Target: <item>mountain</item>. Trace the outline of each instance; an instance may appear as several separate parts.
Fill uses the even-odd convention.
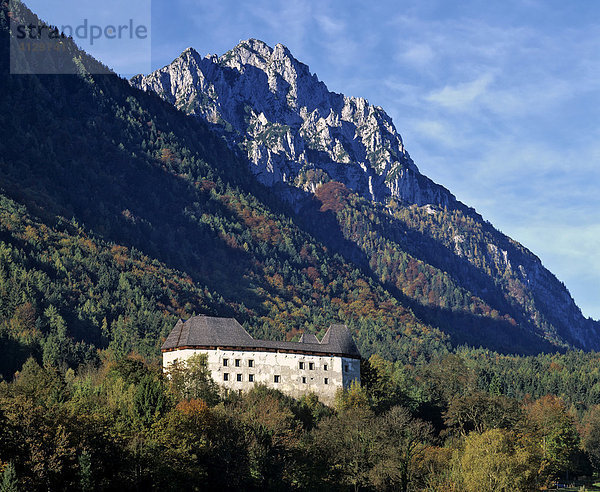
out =
[[[98,63],[65,38],[65,49],[48,52],[48,64],[73,68],[71,75],[10,75],[8,5],[0,3],[0,129],[6,137],[0,140],[0,349],[3,355],[0,372],[6,376],[18,369],[30,353],[50,364],[73,366],[97,360],[99,353],[116,358],[132,351],[157,359],[160,346],[177,319],[199,314],[234,316],[257,338],[292,339],[304,331],[318,333],[335,321],[349,324],[365,357],[377,351],[390,358],[410,361],[449,348],[450,336],[424,321],[366,271],[334,252],[303,226],[286,204],[255,180],[245,163],[207,123],[188,116],[153,94],[145,94],[114,74],[93,74],[87,69]],[[13,2],[11,15],[26,25],[40,25],[41,21],[19,2]]]
[[[196,117],[173,106],[169,91],[143,91],[129,83],[106,70],[91,74],[103,66],[64,38],[64,49],[49,52],[44,63],[65,68],[70,75],[9,75],[9,11],[6,3],[0,5],[0,125],[4,137],[0,142],[0,349],[4,355],[0,370],[5,376],[18,368],[30,353],[50,364],[73,366],[135,352],[150,358],[159,357],[159,347],[176,320],[198,314],[234,316],[257,338],[291,340],[305,331],[317,334],[332,322],[348,323],[365,358],[374,353],[412,364],[461,344],[520,354],[598,346],[597,322],[584,319],[563,285],[526,249],[503,235],[445,190],[418,172],[386,113],[361,101],[331,94],[312,75],[297,85],[295,109],[273,95],[283,86],[277,71],[270,77],[260,69],[248,69],[258,80],[243,83],[234,69],[213,61],[214,77],[236,88],[250,120],[255,113],[265,127],[301,116],[303,104],[323,96],[315,125],[324,125],[319,113],[339,119],[339,126],[324,127],[321,151],[306,139],[312,123],[289,128],[289,156],[305,154],[306,162],[299,163],[277,151],[278,131],[262,132],[263,142],[255,142],[263,155],[271,155],[271,164],[262,175],[246,150],[256,144],[235,116],[233,101],[212,91],[202,92],[196,82],[207,78],[182,60],[197,60],[197,66],[207,63],[188,49],[166,80],[181,79]],[[42,22],[17,1],[10,16],[35,26]],[[336,162],[329,153],[341,144],[348,156]],[[309,71],[280,48],[297,72],[306,75]],[[275,174],[277,159],[285,163],[285,173]],[[294,176],[298,164],[309,167]],[[343,120],[344,107],[352,121]]]
[[[558,347],[600,348],[600,324],[584,317],[567,290],[533,253],[497,230],[472,209],[459,202],[448,190],[421,174],[407,152],[389,116],[379,107],[370,105],[366,100],[333,93],[280,43],[273,48],[258,40],[248,39],[221,56],[200,56],[194,49],[187,49],[171,64],[146,76],[138,75],[130,81],[134,87],[155,93],[181,110],[212,126],[245,161],[256,178],[294,206],[299,223],[323,242],[368,273],[421,318],[465,343],[499,347],[490,337],[490,331],[513,332],[514,327],[521,329],[521,335],[500,347],[530,346],[523,333],[543,341]]]
[[[364,99],[330,92],[305,65],[295,59],[286,47],[278,43],[273,49],[257,39],[249,39],[220,57],[215,55],[203,57],[190,47],[170,65],[146,77],[140,75],[132,79],[132,85],[143,90],[152,90],[180,109],[215,125],[227,138],[230,143],[243,149],[258,180],[267,185],[285,183],[313,193],[319,185],[330,180],[341,182],[363,197],[382,203],[391,197],[420,205],[431,203],[446,206],[457,202],[450,193],[421,174],[405,149],[401,137],[396,131],[390,117],[380,107],[372,106]]]
[[[0,385],[0,458],[4,490],[288,490],[411,489],[462,490],[489,470],[486,443],[513,447],[520,463],[499,455],[503,465],[510,463],[512,489],[533,490],[568,476],[597,473],[600,385],[598,354],[567,349],[598,347],[597,322],[584,319],[563,285],[531,254],[418,172],[383,112],[371,123],[374,143],[388,132],[383,168],[376,160],[358,160],[371,140],[355,139],[352,160],[336,162],[290,129],[290,139],[312,159],[302,181],[256,177],[257,166],[247,152],[255,140],[229,123],[208,121],[201,113],[191,116],[152,92],[139,91],[63,38],[61,49],[46,52],[42,67],[60,67],[69,75],[10,75],[8,18],[35,29],[42,22],[18,1],[0,2]],[[329,410],[312,395],[296,400],[266,387],[220,396],[200,365],[163,378],[159,347],[178,319],[197,314],[235,316],[256,339],[297,340],[301,332],[319,335],[333,322],[347,323],[362,354],[361,387],[353,387]],[[282,153],[267,142],[262,148],[275,163]],[[258,82],[252,89],[264,100],[265,92]],[[527,357],[506,355],[559,351]],[[286,157],[287,172],[294,169],[295,161]]]

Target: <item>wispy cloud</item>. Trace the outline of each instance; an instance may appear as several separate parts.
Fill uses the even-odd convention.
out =
[[[394,57],[396,63],[401,66],[408,66],[413,68],[422,69],[429,67],[436,58],[436,54],[433,48],[428,43],[418,43],[409,41],[402,45],[398,50]]]
[[[438,104],[444,107],[462,111],[471,110],[472,103],[485,94],[488,88],[494,79],[493,75],[488,72],[473,80],[468,82],[463,82],[452,86],[448,85],[444,86],[441,90],[435,90],[426,97],[426,101]]]
[[[447,148],[457,149],[459,147],[464,145],[464,137],[456,134],[456,129],[451,126],[444,121],[439,119],[432,120],[430,119],[419,119],[412,125],[413,131],[419,133],[419,138],[432,141]]]
[[[326,3],[322,3],[313,13],[313,17],[318,34],[315,38],[316,42],[328,63],[335,65],[337,72],[352,67],[360,66],[365,60],[373,44],[373,36],[366,32],[361,38],[357,37],[350,20],[346,18]]]
[[[346,24],[338,18],[333,17],[322,13],[317,13],[314,17],[323,33],[328,36],[335,37],[343,35],[346,28]]]

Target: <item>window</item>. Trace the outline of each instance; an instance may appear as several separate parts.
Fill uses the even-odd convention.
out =
[[[254,367],[254,362],[251,358],[249,361],[248,359],[248,367]]]
[[[254,382],[254,374],[249,374],[248,377],[248,381],[250,382]]]
[[[280,375],[274,375],[274,383],[279,383],[280,381]]]
[[[315,366],[314,362],[310,362],[309,365],[309,370],[314,370],[314,366]]]
[[[328,370],[328,365],[326,364],[323,365],[323,370],[326,371]]]
[[[350,365],[346,364],[344,366],[344,372],[349,372],[349,366]]]
[[[235,367],[240,367],[241,363],[241,359],[235,359]]]
[[[223,360],[223,366],[226,367],[228,366],[228,360],[229,359],[225,358]]]
[[[242,374],[237,374],[237,381],[240,382],[244,379],[242,379]]]
[[[328,378],[324,378],[324,384],[326,384],[327,386],[328,382]]]
[[[302,361],[300,361],[299,364],[299,369],[303,370],[305,367],[305,363]]]
[[[305,384],[306,384],[307,380],[306,377],[302,377],[302,383]]]
[[[229,381],[229,373],[224,373],[223,376],[223,380],[225,381]]]

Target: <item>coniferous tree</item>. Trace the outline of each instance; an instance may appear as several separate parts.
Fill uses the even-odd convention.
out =
[[[2,479],[0,483],[0,492],[19,492],[20,490],[19,484],[16,473],[15,468],[12,462],[6,465],[4,470],[2,474]]]

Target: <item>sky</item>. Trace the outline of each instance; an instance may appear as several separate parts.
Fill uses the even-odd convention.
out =
[[[600,320],[600,58],[600,1],[509,0],[481,1],[421,0],[417,1],[295,0],[218,0],[135,0],[139,12],[151,8],[151,69],[164,67],[190,45],[203,54],[222,54],[244,39],[258,38],[272,46],[281,42],[333,91],[365,98],[384,109],[393,119],[407,149],[422,173],[449,189],[457,198],[475,209],[500,230],[529,248],[566,285],[585,315]],[[119,66],[119,73],[129,72],[120,65],[129,53],[98,54],[108,66]],[[31,0],[27,5],[54,3],[51,15],[67,15],[64,0]]]

